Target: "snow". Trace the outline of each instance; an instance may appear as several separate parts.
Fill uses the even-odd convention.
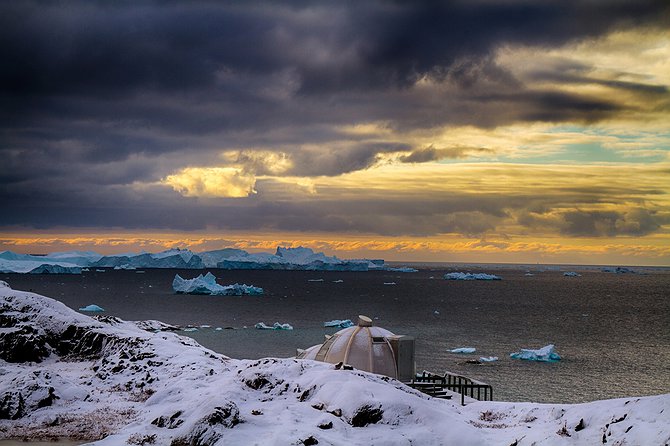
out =
[[[476,350],[476,348],[470,347],[459,347],[461,348],[457,348],[450,350],[450,352],[455,353],[467,354],[474,353]]]
[[[93,446],[112,446],[128,444],[195,444],[217,446],[228,444],[303,444],[336,445],[492,445],[583,445],[606,444],[661,445],[670,442],[670,394],[599,401],[582,404],[546,404],[503,402],[470,402],[462,408],[457,400],[433,399],[392,379],[316,361],[273,358],[254,360],[235,360],[204,348],[191,339],[169,332],[144,331],[134,323],[110,317],[92,318],[76,312],[57,301],[28,292],[14,291],[0,282],[0,317],[17,330],[0,333],[0,399],[4,416],[0,421],[0,439],[48,440],[59,437],[89,441]],[[30,360],[7,362],[12,354],[23,351],[20,334],[31,326],[32,344],[40,355]]]
[[[216,283],[216,278],[210,271],[204,276],[201,274],[192,279],[184,279],[177,274],[174,278],[172,286],[174,291],[178,294],[215,295],[239,296],[244,295],[263,295],[263,289],[258,287],[243,284],[241,285],[236,283],[231,285],[223,286]]]
[[[349,319],[343,320],[339,320],[335,319],[330,321],[324,322],[324,327],[330,327],[347,328],[352,326],[355,324]]]
[[[501,280],[501,277],[495,275],[483,273],[471,273],[455,272],[451,272],[453,273],[448,273],[444,275],[444,279],[449,280]]]
[[[101,307],[97,305],[93,304],[90,304],[85,307],[79,308],[79,311],[92,312],[104,312],[105,310]]]
[[[271,326],[266,325],[264,322],[259,322],[255,324],[255,328],[257,329],[268,330],[293,330],[293,328],[290,324],[286,323],[282,324],[278,322],[276,322]]]
[[[516,359],[536,361],[545,362],[552,362],[562,360],[559,354],[555,352],[555,347],[552,343],[541,348],[536,350],[528,349],[522,349],[518,352],[512,353],[510,355],[511,358]]]

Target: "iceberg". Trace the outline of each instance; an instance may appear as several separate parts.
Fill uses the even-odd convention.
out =
[[[264,322],[259,322],[255,324],[255,328],[257,329],[268,330],[293,330],[293,328],[290,324],[286,323],[282,324],[278,322],[276,322],[271,326],[266,325]]]
[[[467,354],[474,353],[476,350],[476,348],[468,347],[460,347],[462,348],[457,348],[450,350],[450,352],[455,353]]]
[[[365,259],[359,260],[342,260],[334,256],[327,256],[322,253],[315,253],[312,249],[304,247],[288,248],[278,246],[275,254],[263,253],[251,254],[241,250],[235,253],[226,253],[227,257],[217,263],[217,268],[230,269],[257,269],[288,270],[341,271],[367,271],[371,269],[377,269],[373,262]]]
[[[449,280],[501,280],[501,277],[495,275],[483,273],[471,273],[455,272],[451,272],[453,273],[448,273],[444,275],[444,279]]]
[[[581,275],[576,272],[572,272],[572,271],[570,272],[566,272],[562,275],[564,276],[569,277],[580,277]]]
[[[496,356],[491,356],[487,357],[480,357],[479,360],[481,362],[494,362],[498,361],[499,358]]]
[[[559,354],[555,352],[555,347],[552,343],[541,348],[536,350],[528,349],[522,349],[518,352],[512,353],[510,355],[511,358],[516,359],[544,362],[552,362],[562,360]]]
[[[174,277],[172,286],[174,291],[178,294],[209,295],[226,295],[230,296],[253,295],[263,295],[263,288],[242,284],[242,285],[236,283],[231,285],[223,286],[216,283],[216,278],[212,273],[208,272],[205,276],[201,274],[192,279],[185,279],[177,274]]]
[[[333,320],[326,322],[324,322],[324,327],[331,327],[346,328],[351,327],[355,324],[349,319],[345,319],[347,320]]]
[[[202,260],[199,256],[187,249],[174,248],[157,253],[146,253],[104,256],[90,266],[99,267],[112,267],[117,269],[156,268],[202,269],[204,266]]]
[[[29,274],[81,274],[82,268],[78,266],[65,266],[54,264],[43,264],[29,271]]]
[[[268,253],[249,253],[241,249],[227,248],[219,250],[207,251],[196,254],[187,249],[175,248],[156,253],[129,253],[104,256],[95,252],[81,251],[58,252],[45,255],[18,254],[10,251],[0,252],[0,272],[17,273],[26,273],[43,264],[60,265],[66,267],[81,267],[127,269],[164,268],[187,269],[221,268],[228,269],[259,269],[337,271],[364,271],[385,269],[384,261],[380,259],[355,259],[345,260],[319,253],[315,253],[312,249],[303,247],[291,248],[278,246],[274,254]]]
[[[85,307],[79,308],[79,311],[92,312],[104,312],[105,310],[101,307],[94,304],[91,304]]]
[[[114,270],[136,270],[136,267],[133,266],[127,263],[125,263],[125,264],[114,266]]]

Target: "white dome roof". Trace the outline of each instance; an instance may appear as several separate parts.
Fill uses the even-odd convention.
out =
[[[313,346],[300,353],[297,357],[301,359],[311,359],[336,364],[340,362],[350,365],[357,369],[397,378],[396,358],[388,338],[396,337],[392,332],[380,327],[371,326],[372,321],[364,316],[359,316],[358,325],[340,330],[327,339],[323,344]]]

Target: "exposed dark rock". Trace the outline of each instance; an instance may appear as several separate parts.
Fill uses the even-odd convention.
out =
[[[38,402],[37,407],[40,408],[44,407],[51,406],[56,399],[60,398],[54,394],[55,390],[53,387],[49,387],[47,397],[43,399]]]
[[[214,412],[205,418],[207,422],[210,426],[215,425],[222,425],[229,428],[232,428],[240,422],[239,417],[239,410],[236,404],[231,401],[222,407],[216,407]]]
[[[307,446],[311,446],[316,445],[319,443],[317,439],[312,436],[311,436],[303,440],[302,441],[303,445]]]
[[[151,424],[155,425],[160,428],[165,428],[172,429],[176,428],[182,424],[183,420],[179,418],[182,414],[182,411],[178,411],[169,417],[165,416],[161,416],[153,420]]]
[[[351,425],[354,427],[364,427],[370,424],[375,424],[381,420],[383,416],[383,411],[378,407],[373,407],[369,405],[366,405],[359,408],[354,415],[351,420]]]
[[[49,355],[49,351],[47,337],[40,333],[34,328],[28,325],[18,325],[15,330],[0,333],[0,358],[8,362],[16,363],[29,362],[40,362]]]
[[[576,431],[574,432],[578,432],[584,429],[585,427],[584,419],[582,418],[577,425],[574,430]]]
[[[23,417],[25,414],[25,401],[21,392],[6,392],[0,402],[0,419],[5,419],[16,420]]]
[[[217,443],[223,435],[222,429],[229,429],[240,423],[238,406],[233,402],[228,402],[224,407],[216,407],[214,411],[196,423],[188,436],[176,439],[172,441],[171,446],[211,446]]]
[[[319,428],[325,430],[330,429],[334,426],[333,425],[332,421],[330,421],[326,423],[322,423],[317,426]]]
[[[265,376],[261,375],[256,375],[254,379],[249,379],[245,380],[245,384],[249,387],[255,390],[258,390],[266,385],[270,384],[270,382]]]

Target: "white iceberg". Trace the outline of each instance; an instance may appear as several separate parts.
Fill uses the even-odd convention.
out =
[[[326,322],[324,322],[324,327],[332,327],[347,328],[352,326],[355,324],[349,319],[345,319],[347,320],[333,320]]]
[[[486,357],[480,357],[479,360],[481,362],[494,362],[498,361],[499,358],[496,356],[490,356]]]
[[[136,267],[133,266],[127,263],[125,263],[125,264],[114,266],[114,270],[136,270]]]
[[[290,324],[286,323],[282,324],[278,322],[276,322],[271,326],[266,325],[264,322],[259,322],[255,324],[255,328],[257,329],[270,330],[293,330],[293,328]]]
[[[43,264],[29,271],[29,274],[81,274],[82,268],[78,266],[64,266],[56,264]]]
[[[216,278],[212,273],[208,272],[205,276],[201,274],[192,279],[185,279],[177,274],[174,277],[172,286],[174,291],[178,294],[211,295],[225,295],[230,296],[253,295],[263,295],[263,288],[243,284],[241,285],[236,283],[231,285],[223,286],[216,283]]]
[[[570,271],[571,272],[567,272],[563,273],[563,276],[570,277],[578,277],[582,276],[580,274],[576,272]]]
[[[154,268],[202,269],[204,266],[202,260],[199,256],[187,249],[174,248],[157,253],[126,254],[106,256],[93,263],[92,266],[101,267],[123,267],[119,269]]]
[[[50,253],[46,255],[36,255],[20,254],[9,251],[0,252],[0,272],[16,273],[26,273],[43,264],[60,265],[64,267],[103,267],[119,269],[169,268],[188,269],[218,268],[233,269],[261,269],[306,270],[359,271],[382,270],[386,267],[382,259],[355,259],[345,260],[319,253],[305,247],[287,248],[279,246],[274,254],[268,253],[257,253],[251,254],[243,250],[230,248],[212,251],[207,251],[197,254],[187,249],[175,248],[156,253],[129,253],[104,256],[95,252],[75,251]]]
[[[87,305],[89,306],[79,308],[79,311],[92,312],[104,312],[105,310],[101,307],[97,305],[93,304]]]
[[[544,362],[552,362],[562,360],[559,354],[555,352],[555,347],[552,343],[541,348],[536,350],[528,349],[522,349],[518,352],[512,353],[510,355],[511,358],[516,359]]]
[[[262,253],[251,254],[243,251],[232,253],[225,253],[226,257],[217,263],[217,268],[232,269],[266,269],[291,270],[346,271],[366,271],[379,268],[371,261],[366,259],[358,260],[343,260],[333,256],[327,256],[322,253],[315,253],[312,249],[304,247],[287,248],[279,246],[274,254]]]
[[[471,273],[455,272],[451,272],[453,273],[448,273],[444,275],[444,279],[449,280],[502,280],[501,277],[495,275],[483,273]]]
[[[474,353],[476,350],[476,348],[470,347],[460,347],[462,348],[457,348],[450,350],[450,352],[455,353],[467,354]]]

